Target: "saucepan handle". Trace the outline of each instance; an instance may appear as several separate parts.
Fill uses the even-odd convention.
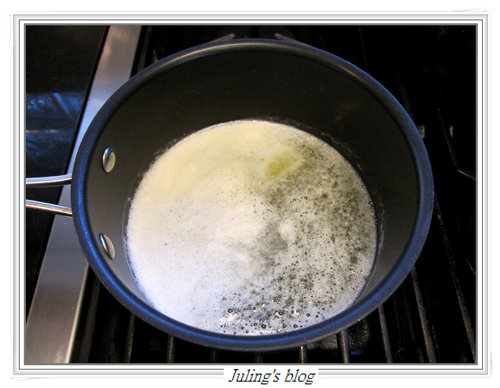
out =
[[[72,175],[70,174],[66,174],[64,175],[52,176],[46,177],[26,178],[26,187],[33,188],[41,188],[62,186],[71,183]],[[50,212],[55,214],[72,217],[72,209],[69,207],[53,204],[32,200],[26,199],[26,207],[32,209],[36,209]]]

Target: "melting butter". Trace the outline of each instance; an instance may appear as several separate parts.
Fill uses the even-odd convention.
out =
[[[297,166],[300,162],[300,154],[291,149],[286,149],[275,155],[271,157],[269,161],[266,166],[266,179],[269,180],[273,179],[285,174],[294,168],[297,168]]]
[[[376,232],[374,212],[369,195],[356,171],[336,150],[316,137],[290,126],[266,121],[242,120],[220,124],[200,131],[184,139],[163,154],[153,163],[141,182],[132,200],[126,232],[129,261],[139,286],[154,307],[166,315],[190,325],[212,331],[232,334],[251,335],[279,333],[306,327],[333,316],[351,305],[362,290],[371,271],[375,254]]]

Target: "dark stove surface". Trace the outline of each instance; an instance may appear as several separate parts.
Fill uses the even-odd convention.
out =
[[[162,58],[183,49],[217,39],[260,38],[297,40],[330,52],[351,62],[369,73],[389,90],[409,112],[421,132],[431,160],[436,188],[435,210],[428,239],[416,266],[398,291],[377,310],[354,326],[321,342],[292,350],[260,354],[223,351],[198,346],[172,337],[153,328],[131,314],[114,300],[91,273],[88,278],[76,344],[72,357],[73,362],[132,363],[206,363],[211,362],[234,363],[268,362],[277,363],[297,362],[328,363],[346,362],[357,363],[421,363],[426,362],[449,363],[474,363],[476,359],[475,315],[476,311],[476,185],[475,181],[476,163],[476,31],[474,26],[388,26],[324,25],[274,26],[214,25],[178,26],[148,26],[143,28],[135,64],[136,72]],[[60,165],[52,170],[64,169],[70,150],[57,144],[71,144],[71,137],[56,131],[50,151]],[[27,170],[32,171],[44,158],[45,142],[33,142],[33,147],[27,147]],[[66,115],[75,119],[82,104],[84,91],[72,96]],[[85,27],[93,37],[94,54],[98,52],[102,29]],[[27,131],[27,139],[31,136],[30,129],[42,125],[45,119],[35,116]],[[27,246],[27,255],[40,255],[39,249]],[[28,39],[35,39],[35,31],[27,31]],[[30,74],[35,85],[40,74]],[[58,149],[62,156],[55,156],[54,148]],[[28,245],[31,237],[28,229]]]

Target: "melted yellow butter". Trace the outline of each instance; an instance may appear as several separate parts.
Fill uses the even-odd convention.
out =
[[[265,179],[269,181],[273,179],[284,175],[294,169],[297,168],[300,163],[301,155],[296,151],[291,149],[287,149],[274,156],[267,162],[266,166],[265,175]]]

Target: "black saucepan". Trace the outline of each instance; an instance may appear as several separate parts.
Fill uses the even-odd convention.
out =
[[[110,98],[95,117],[80,146],[72,174],[72,211],[80,242],[91,266],[102,282],[116,298],[135,314],[152,325],[179,338],[212,347],[239,350],[273,350],[306,344],[332,334],[353,324],[375,309],[397,289],[412,268],[424,244],[430,223],[433,201],[433,180],[428,156],[417,130],[406,112],[390,93],[370,76],[351,64],[333,55],[302,44],[270,40],[235,40],[196,47],[161,60],[133,77]],[[218,334],[187,326],[160,313],[151,306],[138,288],[127,261],[124,233],[130,201],[141,177],[157,154],[184,137],[208,126],[237,119],[263,119],[292,125],[309,132],[329,143],[342,153],[358,171],[370,193],[375,207],[378,232],[377,253],[372,273],[364,290],[353,305],[336,316],[310,327],[276,335],[246,336]]]

